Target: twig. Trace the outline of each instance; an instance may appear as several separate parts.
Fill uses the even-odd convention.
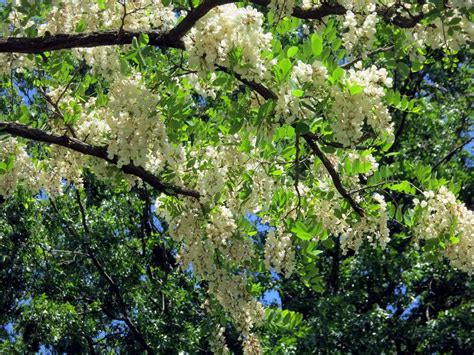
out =
[[[436,170],[439,166],[448,161],[459,151],[468,144],[474,140],[474,137],[471,137],[471,138],[464,142],[459,145],[452,150],[444,157],[440,160],[433,166],[432,170]]]

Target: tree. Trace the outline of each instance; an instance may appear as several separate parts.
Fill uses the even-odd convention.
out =
[[[2,37],[0,41],[2,96],[0,167],[2,274],[2,322],[21,332],[21,337],[4,334],[4,351],[37,351],[43,345],[60,352],[96,352],[118,349],[128,352],[262,352],[361,351],[462,351],[472,348],[472,280],[474,242],[471,170],[464,147],[470,143],[471,76],[470,57],[473,9],[468,1],[332,1],[296,2],[256,0],[246,2],[137,0],[19,1],[1,4]],[[262,306],[268,290],[279,291],[283,308]]]

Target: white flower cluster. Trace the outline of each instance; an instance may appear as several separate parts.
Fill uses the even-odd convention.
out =
[[[212,99],[215,99],[217,95],[215,87],[210,84],[213,82],[216,76],[215,73],[211,73],[209,78],[204,79],[196,74],[192,73],[186,76],[187,82],[190,86],[190,88],[198,94],[204,97],[208,97]]]
[[[226,207],[220,206],[204,216],[199,203],[188,200],[180,213],[174,217],[170,215],[167,210],[163,211],[162,202],[158,199],[156,205],[157,213],[162,214],[170,226],[170,235],[176,240],[183,243],[178,258],[182,268],[186,270],[190,264],[194,273],[199,279],[208,281],[210,292],[224,309],[235,321],[240,331],[244,334],[251,334],[252,329],[263,320],[263,306],[248,293],[246,278],[242,275],[233,273],[219,264],[243,263],[250,260],[253,254],[253,250],[249,240],[238,237],[235,218]]]
[[[276,19],[279,20],[292,15],[295,4],[295,0],[271,0],[269,5],[269,9],[273,11],[274,11]]]
[[[385,248],[390,239],[390,231],[387,225],[388,219],[387,205],[382,195],[374,193],[372,197],[374,201],[378,203],[378,209],[376,214],[365,215],[360,222],[351,227],[348,233],[341,235],[341,247],[344,253],[349,249],[357,251],[365,240],[371,245]]]
[[[12,195],[16,188],[20,185],[34,193],[38,193],[42,187],[48,194],[57,195],[62,194],[62,188],[64,184],[65,180],[72,182],[80,186],[82,182],[81,174],[83,165],[86,160],[84,156],[61,147],[55,146],[48,147],[49,153],[47,158],[40,162],[34,162],[23,145],[18,142],[15,138],[10,138],[1,142],[0,151],[0,163],[5,163],[13,157],[13,164],[4,172],[0,174],[0,195],[6,198]]]
[[[109,96],[110,100],[103,113],[104,120],[110,129],[107,149],[109,158],[118,157],[118,167],[128,164],[133,161],[135,165],[143,166],[155,172],[160,171],[166,160],[168,141],[165,127],[157,113],[158,97],[148,91],[142,82],[139,73],[130,77],[115,81],[110,89]]]
[[[233,275],[226,271],[220,269],[216,269],[209,281],[209,288],[210,292],[219,302],[225,310],[229,312],[233,319],[235,319],[240,332],[244,335],[250,335],[254,327],[260,325],[264,318],[265,312],[261,303],[251,296],[247,289],[247,282],[245,276],[237,274]]]
[[[280,87],[276,109],[277,116],[284,116],[287,123],[292,123],[295,119],[306,117],[309,113],[307,108],[301,105],[302,100],[308,100],[307,97],[316,102],[325,94],[328,85],[326,81],[328,76],[327,68],[320,62],[316,60],[312,65],[298,61],[293,68],[291,77],[289,81]],[[304,88],[304,97],[295,94],[295,90],[300,90]]]
[[[287,233],[277,233],[276,229],[272,229],[267,232],[265,247],[265,265],[268,271],[273,267],[277,273],[284,273],[285,277],[289,277],[293,272],[295,265],[295,253],[292,244],[291,234]]]
[[[245,337],[243,344],[243,350],[244,355],[259,355],[263,354],[263,351],[261,347],[259,339],[253,334],[250,334]]]
[[[337,86],[332,87],[333,105],[332,103],[331,113],[335,120],[331,127],[338,142],[348,146],[358,141],[363,135],[364,123],[371,127],[374,132],[380,135],[386,135],[391,139],[393,128],[393,124],[387,108],[384,104],[382,100],[385,95],[384,91],[384,87],[391,87],[392,83],[392,79],[388,77],[388,71],[384,68],[378,69],[374,66],[367,69],[361,70],[350,69],[345,80],[345,88],[341,88]],[[361,87],[360,92],[351,94],[349,88]]]
[[[33,161],[24,148],[24,147],[19,144],[15,138],[8,138],[5,140],[0,140],[0,163],[7,165],[8,159],[14,159],[12,166],[3,166],[3,168],[7,168],[6,172],[0,173],[0,195],[7,199],[13,193],[19,184],[21,184],[33,190],[38,190],[41,183],[41,179],[36,168],[33,164]]]
[[[51,146],[49,149],[49,154],[47,159],[45,159],[45,172],[48,176],[48,179],[43,183],[43,187],[48,194],[53,195],[58,195],[62,194],[62,187],[65,179],[79,187],[82,187],[82,170],[88,163],[87,157],[81,154],[59,146]]]
[[[121,75],[121,66],[119,53],[115,47],[109,46],[102,46],[104,47],[81,48],[73,49],[72,52],[74,56],[80,60],[83,60],[89,66],[94,74],[100,74],[110,81],[114,80]]]
[[[338,0],[337,2],[341,5],[346,9],[354,12],[363,13],[369,13],[375,11],[375,6],[378,2],[386,6],[390,6],[396,1],[392,0]]]
[[[413,44],[415,48],[423,48],[428,46],[436,49],[441,48],[449,48],[455,50],[459,50],[471,42],[474,35],[474,22],[460,10],[467,10],[472,12],[473,2],[469,0],[455,0],[453,1],[446,1],[445,8],[450,10],[442,17],[437,17],[428,25],[419,23],[412,29],[405,30],[407,37],[409,43]],[[422,8],[422,13],[428,13],[436,8],[436,3],[426,2]]]
[[[372,197],[374,201],[378,204],[378,210],[366,215],[359,221],[352,219],[349,214],[353,211],[347,212],[338,218],[334,212],[341,209],[341,199],[323,200],[318,200],[314,206],[318,211],[318,220],[322,223],[323,227],[333,235],[341,237],[341,248],[344,254],[350,249],[357,251],[365,241],[374,247],[378,246],[385,248],[386,244],[390,241],[389,230],[387,225],[388,217],[387,205],[383,197],[379,194],[375,193]]]
[[[162,121],[158,112],[158,106],[159,96],[149,91],[145,86],[139,73],[136,73],[129,77],[119,76],[112,83],[108,93],[108,102],[103,107],[97,107],[95,97],[80,105],[81,112],[78,119],[73,126],[78,138],[85,142],[97,145],[107,145],[107,152],[110,159],[116,157],[118,167],[132,163],[137,166],[141,166],[154,173],[159,173],[167,164],[178,172],[185,156],[183,147],[172,144],[168,138],[165,125]],[[66,111],[68,107],[67,103],[73,99],[66,94],[61,100],[60,107]]]
[[[372,48],[375,39],[376,29],[376,25],[378,21],[378,17],[376,12],[372,12],[367,15],[356,15],[351,11],[347,11],[343,24],[343,25],[347,30],[343,35],[343,44],[346,50],[351,53],[357,50],[355,49],[363,48],[364,50],[368,50]]]
[[[150,30],[169,31],[175,24],[177,18],[171,6],[164,6],[161,0],[138,0],[130,1],[106,0],[104,8],[99,8],[99,2],[95,0],[54,0],[53,7],[47,18],[45,23],[40,26],[39,30],[41,35],[47,31],[52,34],[61,33],[74,33],[79,28],[83,31],[92,31],[118,29],[123,27],[123,30],[136,30],[145,31]]]
[[[200,72],[214,71],[217,66],[231,68],[238,74],[246,79],[259,81],[267,76],[271,62],[264,58],[264,52],[271,50],[272,34],[263,32],[263,15],[252,7],[239,8],[234,4],[227,4],[213,9],[194,26],[184,40],[186,48],[189,54],[189,64],[198,67]]]
[[[421,240],[426,240],[435,238],[439,238],[446,246],[444,253],[454,267],[469,273],[473,273],[474,269],[474,213],[468,209],[463,203],[458,203],[453,193],[448,190],[445,186],[441,186],[436,193],[433,191],[428,191],[424,192],[424,198],[421,202],[417,199],[414,200],[415,206],[420,210],[420,214],[414,229],[414,233],[417,243]]]
[[[15,68],[18,72],[24,70],[23,68],[31,67],[33,64],[35,62],[26,55],[19,54],[13,53],[0,53],[0,77],[3,75],[10,75]]]
[[[209,345],[211,350],[213,354],[222,355],[226,355],[230,354],[230,352],[226,344],[224,334],[225,329],[220,326],[216,328],[214,332],[211,336],[209,340]]]

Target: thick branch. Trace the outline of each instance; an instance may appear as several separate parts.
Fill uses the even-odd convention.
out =
[[[74,34],[59,34],[34,38],[12,37],[13,38],[0,39],[0,53],[34,53],[38,54],[44,52],[64,49],[79,48],[85,48],[116,45],[124,45],[131,44],[134,37],[138,37],[141,32],[135,32],[115,30],[116,31],[109,31]],[[180,39],[174,40],[166,34],[162,34],[155,32],[147,32],[149,39],[149,44],[164,47],[170,47],[184,49],[184,44]]]
[[[0,39],[0,53],[42,53],[48,51],[76,48],[86,48],[103,46],[131,44],[134,37],[138,37],[141,32],[117,30],[100,32],[65,34],[59,34],[33,38],[16,37]],[[165,33],[154,31],[145,32],[149,38],[149,44],[155,46],[184,49],[182,38],[197,22],[214,8],[221,5],[237,2],[230,0],[204,0],[200,5],[191,11],[176,27]],[[345,15],[346,9],[341,5],[324,2],[320,6],[307,9],[296,6],[293,11],[293,16],[303,19],[319,20],[330,15]],[[378,8],[377,13],[384,18],[386,22],[392,23],[399,27],[408,28],[413,27],[423,18],[423,14],[410,17],[404,17],[396,13],[395,8]],[[251,3],[262,6],[266,6],[271,2],[267,0],[250,0]]]
[[[112,164],[117,165],[118,157],[109,158],[106,147],[99,147],[88,144],[74,138],[66,136],[59,136],[47,133],[41,130],[32,128],[25,125],[12,122],[4,122],[0,121],[0,131],[5,132],[13,136],[21,137],[40,142],[57,145],[67,148],[85,155],[97,157]],[[143,168],[130,163],[119,168],[122,172],[138,177],[157,190],[171,196],[182,195],[196,198],[200,197],[199,192],[181,187],[170,185],[162,182],[154,175]]]

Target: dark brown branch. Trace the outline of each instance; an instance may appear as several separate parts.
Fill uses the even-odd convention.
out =
[[[141,32],[136,32],[115,30],[111,31],[95,32],[78,34],[60,34],[33,38],[13,37],[0,40],[0,53],[40,53],[57,50],[76,48],[88,48],[93,47],[131,44],[134,37],[138,37]],[[180,40],[172,40],[168,35],[155,32],[147,32],[149,39],[149,44],[162,47],[170,47],[184,49],[184,43]]]
[[[35,38],[16,37],[0,39],[0,53],[42,53],[48,51],[76,48],[88,48],[92,47],[131,44],[134,37],[138,37],[142,33],[148,34],[150,45],[171,48],[185,49],[182,38],[197,22],[214,8],[221,5],[236,2],[231,0],[206,0],[190,12],[177,26],[165,34],[158,31],[140,32],[117,30],[99,32],[49,35]],[[309,9],[304,9],[298,6],[294,8],[293,16],[303,19],[319,20],[330,15],[345,15],[346,9],[341,5],[324,2],[320,6]],[[423,18],[423,14],[410,17],[404,17],[396,13],[395,8],[380,8],[376,11],[388,22],[400,27],[407,28],[415,26]],[[250,0],[251,3],[262,6],[266,6],[271,2],[267,0]]]
[[[5,132],[13,136],[21,137],[40,142],[51,144],[58,145],[83,154],[99,158],[113,165],[117,165],[118,157],[108,158],[107,147],[99,147],[88,144],[74,138],[66,136],[59,136],[48,133],[38,129],[32,128],[22,124],[11,122],[4,122],[0,121],[0,132]],[[199,192],[185,188],[171,185],[162,182],[154,175],[143,168],[130,163],[119,168],[123,172],[138,177],[157,190],[168,195],[173,196],[181,195],[196,198],[200,197]]]
[[[313,152],[321,161],[325,167],[331,177],[336,189],[341,195],[349,203],[356,213],[363,217],[364,211],[360,205],[355,201],[347,190],[343,186],[339,176],[332,164],[319,147],[316,141],[316,137],[312,134],[305,134],[303,136],[306,141]]]

